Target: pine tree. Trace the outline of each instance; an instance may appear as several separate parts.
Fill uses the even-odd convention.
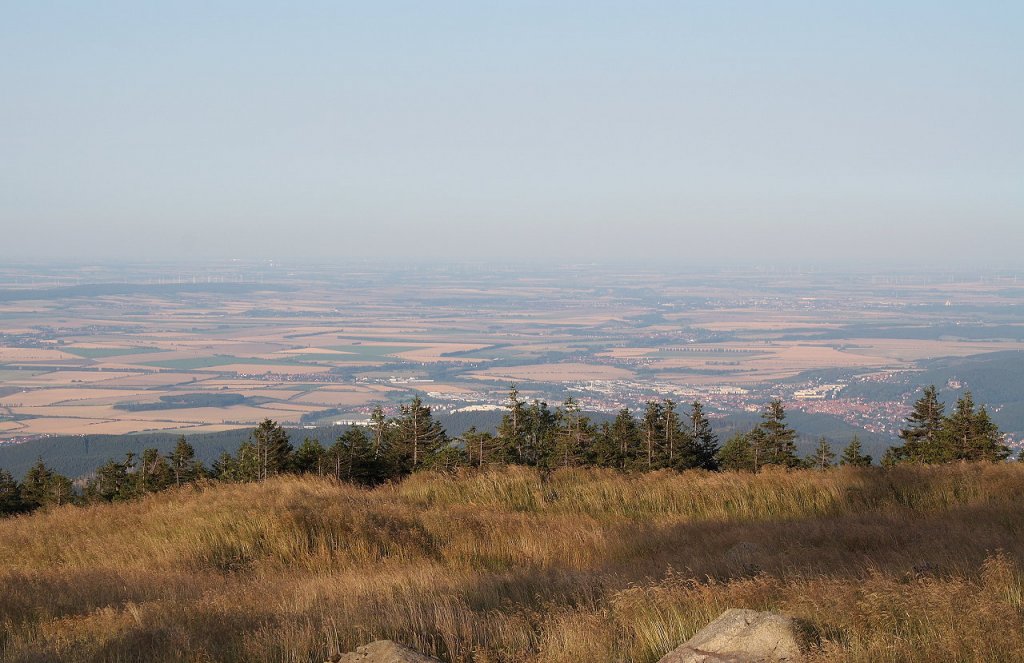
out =
[[[1001,432],[988,415],[987,409],[983,406],[976,411],[971,391],[967,391],[958,400],[952,413],[942,421],[943,460],[979,461],[984,460],[994,461],[1005,460],[1010,454],[1009,448],[1004,445]]]
[[[250,439],[240,445],[234,457],[229,462],[225,464],[226,474],[221,475],[225,480],[237,482],[256,482],[261,481],[267,476],[268,458],[269,454],[265,446],[261,448]]]
[[[210,473],[211,477],[219,481],[236,481],[237,467],[237,461],[229,452],[223,451],[217,459],[212,464]]]
[[[942,440],[943,416],[944,406],[938,399],[936,386],[924,387],[924,394],[915,404],[911,413],[907,418],[907,427],[900,431],[899,436],[904,442],[901,446],[893,447],[889,454],[890,462],[929,463],[941,462],[948,459],[948,454]]]
[[[820,470],[825,470],[832,466],[835,456],[831,446],[825,437],[820,437],[813,457],[810,459],[812,466]]]
[[[859,437],[855,434],[848,446],[844,448],[840,461],[840,465],[846,465],[858,467],[870,466],[872,462],[872,456],[862,454],[862,446]]]
[[[757,472],[766,464],[768,464],[770,453],[769,453],[767,437],[763,429],[759,425],[746,434],[745,438],[751,452],[752,471]]]
[[[38,458],[35,464],[30,468],[22,482],[20,491],[23,503],[29,509],[39,508],[47,503],[48,489],[54,473],[46,466],[42,459]]]
[[[497,436],[502,462],[526,464],[526,411],[525,402],[519,398],[519,393],[515,385],[511,384],[505,406],[507,411],[503,416],[497,431]]]
[[[724,470],[737,471],[756,471],[754,452],[748,435],[737,433],[728,440],[718,451],[716,461],[719,467]]]
[[[250,442],[257,456],[258,473],[256,480],[260,481],[288,470],[291,458],[292,449],[287,432],[277,423],[267,417],[255,428],[250,436]]]
[[[491,433],[478,431],[474,425],[462,435],[467,461],[470,466],[480,469],[485,465],[490,464],[504,457],[505,445],[499,438],[495,438]]]
[[[639,431],[636,420],[627,407],[618,411],[614,422],[603,422],[595,436],[589,460],[592,464],[601,467],[624,469],[633,467],[639,450]]]
[[[971,460],[971,451],[974,443],[975,427],[975,406],[972,393],[967,390],[957,401],[952,412],[942,419],[940,437],[940,452],[930,462],[947,462],[955,460]]]
[[[568,397],[556,412],[555,447],[553,456],[550,460],[549,467],[569,467],[578,465],[587,454],[592,437],[592,432],[589,420],[582,412],[577,402],[572,397]]]
[[[0,515],[6,515],[20,512],[23,508],[21,497],[20,487],[13,477],[10,472],[0,469]]]
[[[698,458],[694,440],[689,431],[689,426],[684,429],[676,409],[676,403],[668,398],[662,401],[662,431],[663,443],[661,453],[661,466],[681,470],[690,469],[698,466]]]
[[[65,504],[72,504],[76,502],[76,497],[74,489],[74,485],[70,478],[54,472],[51,477],[50,481],[47,487],[47,503],[51,505],[58,506]]]
[[[156,448],[150,448],[144,450],[136,467],[135,493],[143,494],[161,491],[173,484],[173,472],[169,464]]]
[[[595,428],[594,435],[588,454],[584,460],[584,464],[594,467],[607,468],[620,468],[622,462],[619,450],[612,436],[610,422],[604,421]]]
[[[535,399],[525,410],[524,430],[525,444],[523,451],[523,462],[530,466],[548,465],[551,457],[554,452],[554,434],[556,427],[556,416],[549,408],[548,403]]]
[[[763,445],[766,455],[762,464],[771,464],[795,467],[801,463],[796,455],[796,432],[786,425],[784,407],[781,399],[773,399],[766,406],[762,414],[762,421],[759,428],[763,434]]]
[[[397,467],[402,474],[432,466],[432,456],[448,445],[448,438],[443,426],[432,417],[431,409],[423,404],[419,396],[415,396],[409,404],[400,405],[400,415],[394,422],[394,452]]]
[[[459,468],[468,465],[466,453],[462,447],[449,440],[433,454],[430,459],[430,468],[436,471],[447,473],[455,473]]]
[[[338,437],[335,444],[327,451],[325,455],[334,477],[340,480],[363,485],[372,485],[387,479],[383,472],[383,459],[374,457],[374,443],[362,426],[351,426],[345,433]]]
[[[635,467],[640,458],[641,438],[638,422],[628,408],[621,408],[611,426],[610,434],[619,455],[621,468],[626,469]]]
[[[976,415],[973,424],[974,433],[970,450],[970,460],[995,462],[1007,460],[1011,454],[1011,450],[1004,442],[1004,437],[997,425],[992,422],[986,407],[982,406]]]
[[[195,459],[195,450],[183,434],[179,438],[173,451],[167,455],[168,462],[175,486],[196,482],[204,473],[202,464]]]
[[[370,428],[372,435],[372,454],[375,461],[382,462],[389,454],[389,435],[391,428],[391,423],[386,416],[381,405],[377,404],[372,411],[370,419]]]
[[[661,432],[660,428],[663,421],[662,403],[650,399],[646,404],[641,424],[641,432],[644,446],[645,466],[647,470],[656,469],[656,452]]]
[[[129,469],[134,469],[134,459],[133,454],[129,453],[125,461],[109,460],[97,469],[95,476],[87,482],[85,492],[87,498],[91,501],[103,501],[110,502],[127,500],[137,496],[137,488],[129,473]]]
[[[20,486],[21,505],[28,510],[46,506],[57,506],[74,501],[73,485],[70,479],[53,471],[40,458],[29,470]]]
[[[323,446],[318,439],[306,437],[293,454],[293,470],[301,474],[315,474],[322,477],[324,473],[324,461],[326,452]]]
[[[717,436],[713,431],[709,420],[704,413],[702,404],[698,401],[694,401],[691,406],[691,410],[689,418],[690,424],[690,434],[693,440],[696,463],[696,467],[711,470],[718,470],[717,454],[719,449]]]

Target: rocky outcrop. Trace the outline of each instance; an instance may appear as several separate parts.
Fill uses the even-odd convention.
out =
[[[659,663],[795,663],[804,660],[802,652],[806,642],[797,624],[792,618],[774,613],[733,608],[728,610],[696,634],[688,641],[662,658]]]
[[[389,640],[380,640],[357,648],[355,652],[332,656],[327,663],[439,663],[438,659],[423,655],[411,649]]]

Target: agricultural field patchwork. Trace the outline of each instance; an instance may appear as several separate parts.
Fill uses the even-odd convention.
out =
[[[891,436],[916,388],[915,376],[928,374],[932,363],[960,359],[985,365],[984,357],[1018,357],[1024,349],[1024,316],[1018,308],[1024,289],[1008,276],[983,279],[927,275],[717,273],[695,274],[579,268],[522,271],[514,268],[319,269],[236,263],[194,266],[195,273],[169,280],[155,276],[156,266],[94,268],[87,273],[97,284],[93,295],[80,275],[75,288],[43,287],[47,269],[66,275],[75,268],[35,268],[38,299],[26,299],[25,268],[0,270],[0,304],[0,441],[61,434],[128,433],[163,430],[200,431],[251,425],[267,417],[298,426],[365,420],[376,404],[391,412],[416,393],[439,411],[500,405],[512,382],[529,395],[556,403],[571,395],[588,410],[611,412],[622,407],[640,408],[647,398],[702,399],[714,416],[754,410],[770,396],[781,394],[794,409],[841,419],[868,432]],[[1005,387],[992,402],[994,418],[1011,434],[1024,429],[1013,413],[1024,411]],[[947,391],[973,387],[949,368]]]

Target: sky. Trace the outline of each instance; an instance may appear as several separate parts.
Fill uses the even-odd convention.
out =
[[[1024,233],[1024,3],[1017,1],[601,2],[448,2],[84,1],[11,0],[0,12],[0,249],[9,260],[183,260],[271,258],[328,262],[357,259],[635,262],[684,266],[800,264],[998,267],[1018,265]]]

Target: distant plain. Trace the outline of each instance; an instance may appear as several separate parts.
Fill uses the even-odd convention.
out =
[[[22,440],[45,435],[118,434],[159,431],[202,432],[249,426],[266,417],[294,426],[365,419],[374,403],[390,408],[417,393],[441,409],[498,404],[512,382],[527,396],[557,402],[571,394],[593,411],[638,406],[651,397],[702,398],[717,413],[749,408],[781,389],[815,385],[815,375],[835,373],[847,381],[912,377],[928,361],[1024,349],[1023,289],[1012,275],[907,275],[726,272],[691,274],[588,267],[531,271],[509,268],[289,268],[231,263],[175,270],[173,277],[154,266],[93,269],[10,268],[0,273],[0,439]],[[235,405],[151,410],[126,409],[180,395],[244,395]],[[901,402],[910,398],[915,386],[910,379]]]

